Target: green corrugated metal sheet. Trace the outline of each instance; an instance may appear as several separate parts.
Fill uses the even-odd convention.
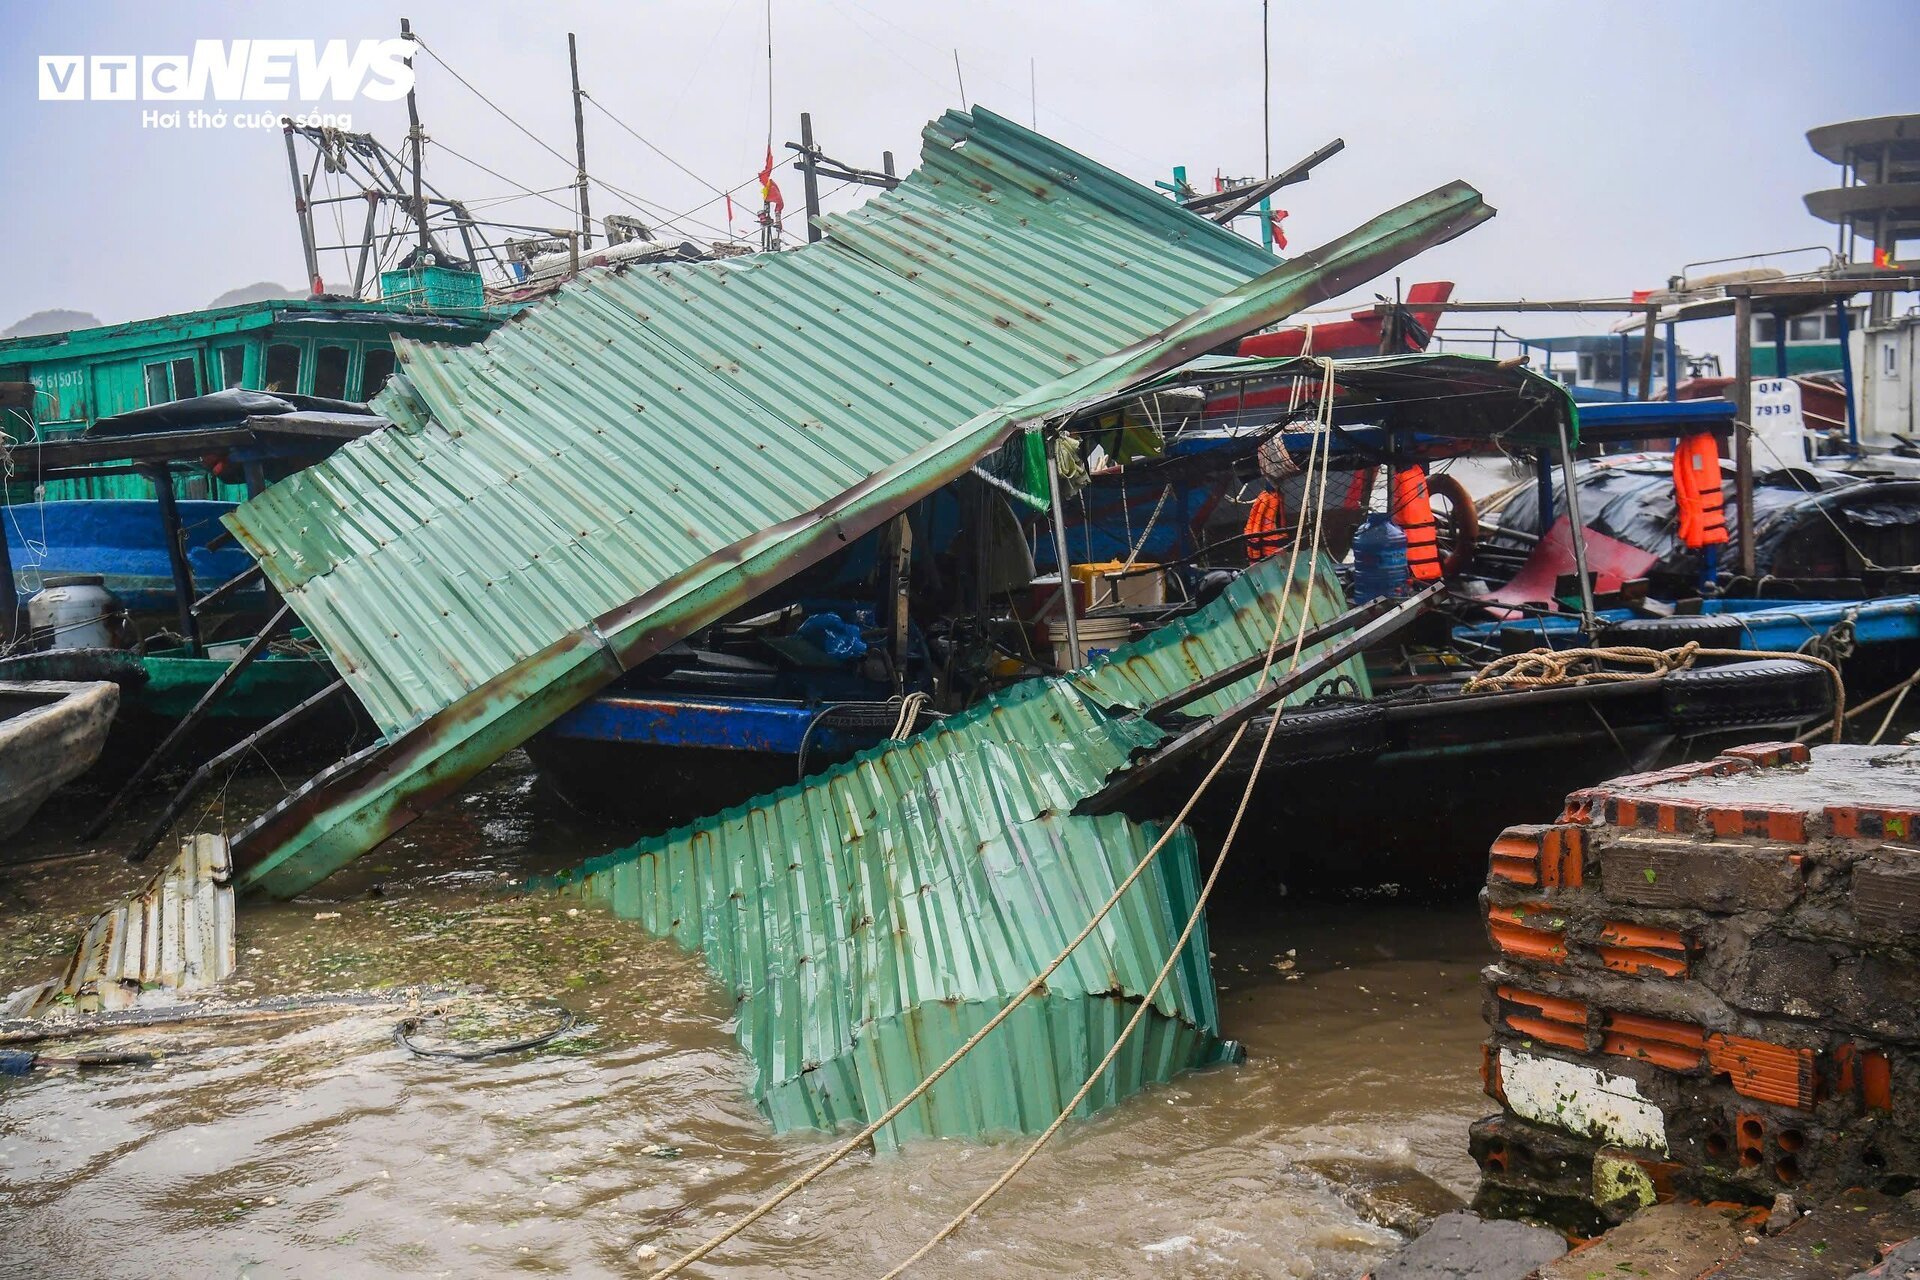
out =
[[[590,272],[473,350],[407,346],[402,377],[379,405],[398,425],[358,441],[243,507],[228,519],[391,737],[265,814],[234,839],[243,889],[284,896],[309,888],[628,668],[951,481],[1013,429],[1134,383],[1360,282],[1492,215],[1469,186],[1453,183],[1252,281],[1262,251],[1014,124],[980,110],[950,114],[927,128],[922,167],[900,187],[852,214],[826,219],[827,240],[797,252],[721,262]]]
[[[1331,621],[1347,608],[1347,601],[1328,561],[1317,568],[1303,556],[1294,571],[1299,585],[1283,597],[1279,591],[1287,558],[1283,555],[1260,562],[1235,579],[1207,611],[1167,623],[1139,641],[1099,659],[1076,676],[1078,685],[1105,705],[1138,708],[1169,695],[1246,654],[1264,652],[1280,614],[1284,613],[1284,635],[1299,631],[1300,589],[1307,590],[1307,628]],[[1258,677],[1251,676],[1183,707],[1185,715],[1209,716],[1254,693]],[[1348,677],[1361,697],[1372,696],[1364,661],[1356,657],[1334,668],[1326,678]],[[1313,698],[1318,685],[1300,690],[1283,700],[1289,706]],[[1332,646],[1337,640],[1302,650],[1303,663]],[[1292,658],[1290,646],[1276,651],[1276,665],[1283,670]]]
[[[401,428],[359,441],[249,503],[229,522],[331,653],[380,727],[397,733],[470,692],[567,632],[682,574],[711,554],[807,514],[982,412],[1149,334],[1277,264],[1257,246],[989,112],[951,113],[928,127],[921,167],[895,190],[827,223],[827,239],[804,251],[590,274],[474,348],[404,344],[402,377],[377,403]]]
[[[886,1110],[1000,1009],[1080,930],[1151,845],[1158,829],[1120,816],[1072,817],[1074,807],[1166,734],[1127,712],[1268,646],[1273,619],[1293,597],[1281,559],[1259,564],[1203,610],[1077,674],[1025,682],[898,744],[885,744],[817,777],[599,859],[553,884],[701,952],[737,1002],[736,1031],[754,1067],[753,1092],[778,1130],[863,1123]],[[1198,895],[1196,848],[1183,830],[1034,1000],[876,1137],[884,1146],[921,1138],[1036,1130],[1049,1122],[1108,1048],[1170,951]],[[1116,1069],[1083,1107],[1090,1112],[1184,1069],[1224,1060],[1204,929],[1197,930]],[[1331,564],[1296,569],[1322,611],[1342,607]]]

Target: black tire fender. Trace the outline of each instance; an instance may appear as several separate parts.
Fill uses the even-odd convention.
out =
[[[1674,615],[1666,618],[1639,618],[1603,624],[1597,629],[1596,645],[1605,646],[1631,646],[1662,650],[1672,649],[1688,643],[1696,643],[1708,648],[1739,648],[1745,629],[1736,615]]]
[[[1829,716],[1833,713],[1833,686],[1828,672],[1814,664],[1782,658],[1745,660],[1672,672],[1662,680],[1662,696],[1669,723],[1676,731],[1688,732],[1755,725],[1799,723]]]

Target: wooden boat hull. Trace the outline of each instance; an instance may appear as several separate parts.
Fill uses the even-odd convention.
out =
[[[22,829],[55,790],[89,770],[102,752],[119,703],[119,688],[112,682],[0,681],[0,837],[10,836]]]

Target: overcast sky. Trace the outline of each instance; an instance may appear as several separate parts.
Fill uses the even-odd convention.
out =
[[[1452,278],[1465,298],[1611,296],[1658,285],[1689,261],[1832,242],[1832,229],[1805,214],[1801,194],[1836,182],[1836,172],[1806,147],[1805,129],[1839,119],[1919,110],[1920,5],[1906,0],[1516,3],[1273,0],[1272,157],[1277,168],[1340,136],[1348,150],[1282,196],[1296,252],[1454,177],[1473,183],[1500,212],[1495,220],[1406,267],[1405,279]],[[183,53],[196,38],[367,38],[394,35],[403,12],[443,62],[420,59],[419,94],[431,177],[442,189],[482,204],[515,189],[451,155],[457,151],[532,189],[563,187],[572,172],[458,83],[448,65],[556,150],[572,154],[565,33],[580,34],[583,84],[595,101],[692,172],[690,177],[589,107],[589,169],[661,210],[688,211],[758,171],[768,128],[766,0],[661,0],[638,4],[155,4],[45,5],[4,0],[6,47],[0,54],[1,327],[39,308],[74,307],[114,321],[198,308],[226,289],[264,279],[297,285],[304,276],[279,131],[142,129],[140,102],[39,102],[37,54]],[[1184,163],[1195,178],[1256,173],[1262,162],[1261,7],[1257,0],[919,3],[915,0],[772,0],[774,145],[797,136],[797,113],[810,109],[822,145],[841,160],[877,166],[883,148],[911,167],[924,122],[960,102],[954,50],[971,100],[1028,121],[1032,66],[1040,129],[1143,182]],[[406,128],[403,104],[321,103],[399,148]],[[566,224],[571,195],[563,208],[527,197],[486,207],[501,220]],[[1526,332],[1593,330],[1573,319],[1533,318]],[[623,198],[599,188],[594,213],[633,211]],[[799,204],[799,175],[782,172],[791,206]],[[1715,346],[1725,339],[1705,329],[1688,345]],[[828,209],[858,201],[858,190],[833,194]],[[717,204],[697,217],[724,226]]]

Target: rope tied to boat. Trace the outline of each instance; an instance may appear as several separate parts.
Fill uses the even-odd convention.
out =
[[[1713,648],[1690,642],[1668,649],[1624,645],[1583,647],[1560,650],[1543,648],[1505,656],[1489,663],[1463,686],[1462,693],[1496,692],[1561,686],[1627,682],[1659,678],[1694,667],[1700,658],[1761,659],[1786,659],[1817,666],[1828,675],[1834,690],[1834,708],[1830,725],[1833,742],[1842,742],[1845,718],[1845,684],[1839,668],[1829,659],[1811,652]]]
[[[906,1094],[814,1164],[700,1244],[653,1273],[651,1280],[665,1280],[704,1258],[819,1178],[909,1107],[1034,994],[1042,990],[1050,978],[1103,921],[1181,827],[1247,735],[1251,721],[1240,724],[1174,817],[1165,824],[1159,836],[1081,929],[1021,990]],[[1280,716],[1270,716],[1260,755],[1248,777],[1235,818],[1210,875],[1202,887],[1184,932],[1115,1044],[1048,1129],[996,1181],[888,1275],[898,1275],[958,1229],[1029,1163],[1109,1066],[1167,978],[1197,926],[1233,840]],[[1258,683],[1263,686],[1272,676],[1297,580],[1295,573],[1303,540],[1295,539],[1290,552],[1285,592],[1278,603]],[[1309,445],[1308,477],[1318,461],[1323,499],[1331,444],[1322,442],[1330,434],[1333,361],[1322,357],[1321,420],[1323,428]],[[1299,665],[1312,589],[1302,591],[1301,615],[1287,669],[1292,672]],[[1319,553],[1321,522],[1317,514],[1313,524],[1313,556]]]

